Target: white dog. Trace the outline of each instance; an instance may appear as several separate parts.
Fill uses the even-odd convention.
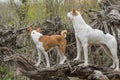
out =
[[[115,37],[109,34],[110,33],[104,34],[102,31],[97,29],[93,29],[87,24],[86,23],[82,17],[81,14],[82,13],[76,10],[74,8],[71,12],[67,13],[67,17],[71,20],[75,31],[76,43],[77,41],[76,45],[77,43],[77,57],[73,60],[78,60],[80,58],[81,46],[82,45],[84,52],[84,57],[85,61],[84,65],[87,66],[88,64],[88,45],[93,44],[101,44],[105,49],[107,54],[108,52],[110,57],[111,57],[113,61],[113,65],[110,67],[115,68],[115,71],[119,71],[119,60],[117,54],[117,43]]]

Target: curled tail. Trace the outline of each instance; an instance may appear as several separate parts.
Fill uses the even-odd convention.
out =
[[[67,30],[63,30],[62,32],[61,30],[61,35],[65,38],[66,38],[67,32]]]

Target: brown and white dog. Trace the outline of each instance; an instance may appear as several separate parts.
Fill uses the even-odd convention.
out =
[[[38,54],[39,58],[38,56],[38,61],[35,65],[35,66],[39,66],[39,65],[41,61],[41,53],[43,53],[45,57],[47,64],[46,68],[47,67],[50,67],[49,59],[47,51],[48,52],[51,48],[56,47],[57,49],[57,51],[60,57],[60,64],[63,64],[65,62],[66,58],[65,54],[66,50],[66,39],[65,39],[67,32],[67,30],[63,30],[61,33],[61,35],[52,35],[50,36],[44,35],[40,33],[42,31],[40,30],[42,29],[38,28],[35,30],[32,29],[32,27],[28,27],[29,32],[30,30],[31,36],[32,38],[34,43],[35,43],[37,48]]]
[[[80,53],[83,46],[84,56],[85,61],[84,65],[87,66],[88,64],[88,45],[93,44],[99,44],[103,46],[108,54],[112,59],[113,61],[113,65],[110,67],[115,68],[115,71],[119,71],[119,60],[117,54],[117,43],[115,37],[109,34],[110,33],[104,34],[103,31],[96,29],[92,29],[92,27],[91,27],[87,24],[86,23],[82,17],[80,12],[77,10],[73,9],[71,12],[67,13],[67,17],[71,20],[75,31],[75,35],[77,44],[77,57],[73,60],[78,60],[80,57]]]

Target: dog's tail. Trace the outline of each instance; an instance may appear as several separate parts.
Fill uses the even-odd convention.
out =
[[[63,30],[62,32],[61,30],[61,34],[65,39],[67,35],[67,30]]]

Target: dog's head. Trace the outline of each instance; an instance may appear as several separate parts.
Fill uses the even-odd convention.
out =
[[[41,28],[37,28],[36,30],[33,30],[31,26],[30,27],[29,26],[27,30],[30,31],[31,35],[39,35],[41,31]]]
[[[73,20],[74,16],[75,17],[81,16],[82,13],[82,9],[76,10],[77,9],[72,9],[72,11],[68,12],[67,15],[68,19]]]
[[[31,32],[33,31],[32,26],[31,26],[26,29]],[[36,28],[36,32],[40,32],[39,33],[41,32],[41,28]]]

